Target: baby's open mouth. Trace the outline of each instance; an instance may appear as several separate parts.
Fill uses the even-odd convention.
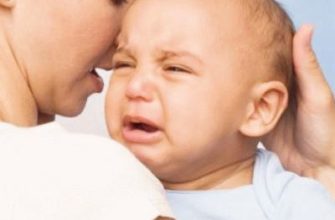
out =
[[[131,130],[140,130],[151,133],[158,131],[158,128],[154,126],[144,123],[138,122],[130,122],[128,126],[129,126]]]
[[[123,128],[122,132],[123,134],[123,138],[128,142],[134,143],[149,144],[153,143],[157,141],[161,138],[162,133],[160,128],[157,124],[150,120],[146,118],[142,117],[132,117],[128,116],[124,118],[123,123]]]

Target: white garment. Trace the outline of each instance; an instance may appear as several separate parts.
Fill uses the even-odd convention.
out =
[[[232,189],[195,191],[184,191],[168,190],[168,198],[175,214],[178,220],[271,220],[335,220],[335,203],[332,199],[327,191],[317,182],[311,179],[300,177],[293,173],[284,170],[277,156],[270,152],[260,149],[257,154],[256,160],[254,168],[252,184]]]
[[[58,124],[55,122],[31,128],[21,128],[5,123],[0,123],[0,220],[7,220],[129,220],[150,220],[160,216],[171,216],[171,212],[166,200],[164,190],[159,181],[125,148],[109,139],[90,135],[69,133]]]

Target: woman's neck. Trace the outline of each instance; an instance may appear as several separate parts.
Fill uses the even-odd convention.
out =
[[[51,122],[55,120],[55,115],[49,115],[41,113],[39,113],[38,116],[38,123],[37,121],[38,125],[39,125]]]
[[[0,59],[0,120],[21,126],[32,126],[38,124],[38,115],[37,106],[34,99],[28,84],[23,68],[20,68],[18,60],[10,46],[10,43],[3,33],[0,33],[0,49],[1,47]]]

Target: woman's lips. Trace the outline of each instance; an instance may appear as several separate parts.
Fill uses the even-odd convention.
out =
[[[156,124],[149,120],[145,118],[141,117],[132,117],[128,116],[126,117],[125,117],[123,126],[122,130],[122,134],[125,141],[129,143],[146,144],[152,144],[157,142],[161,139],[162,135],[162,131],[161,130]]]
[[[98,74],[95,69],[94,69],[90,71],[90,76],[94,84],[95,88],[95,92],[99,93],[103,91],[104,83],[102,79]]]

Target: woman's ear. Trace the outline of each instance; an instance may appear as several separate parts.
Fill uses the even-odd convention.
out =
[[[16,2],[16,0],[0,0],[0,8],[10,8],[14,7],[14,6]]]
[[[287,106],[288,100],[288,93],[287,89],[283,83],[279,81],[271,81],[255,85],[252,91],[252,97],[247,107],[246,118],[242,123],[240,127],[240,131],[243,135],[251,137],[259,137],[266,134],[274,128]]]

